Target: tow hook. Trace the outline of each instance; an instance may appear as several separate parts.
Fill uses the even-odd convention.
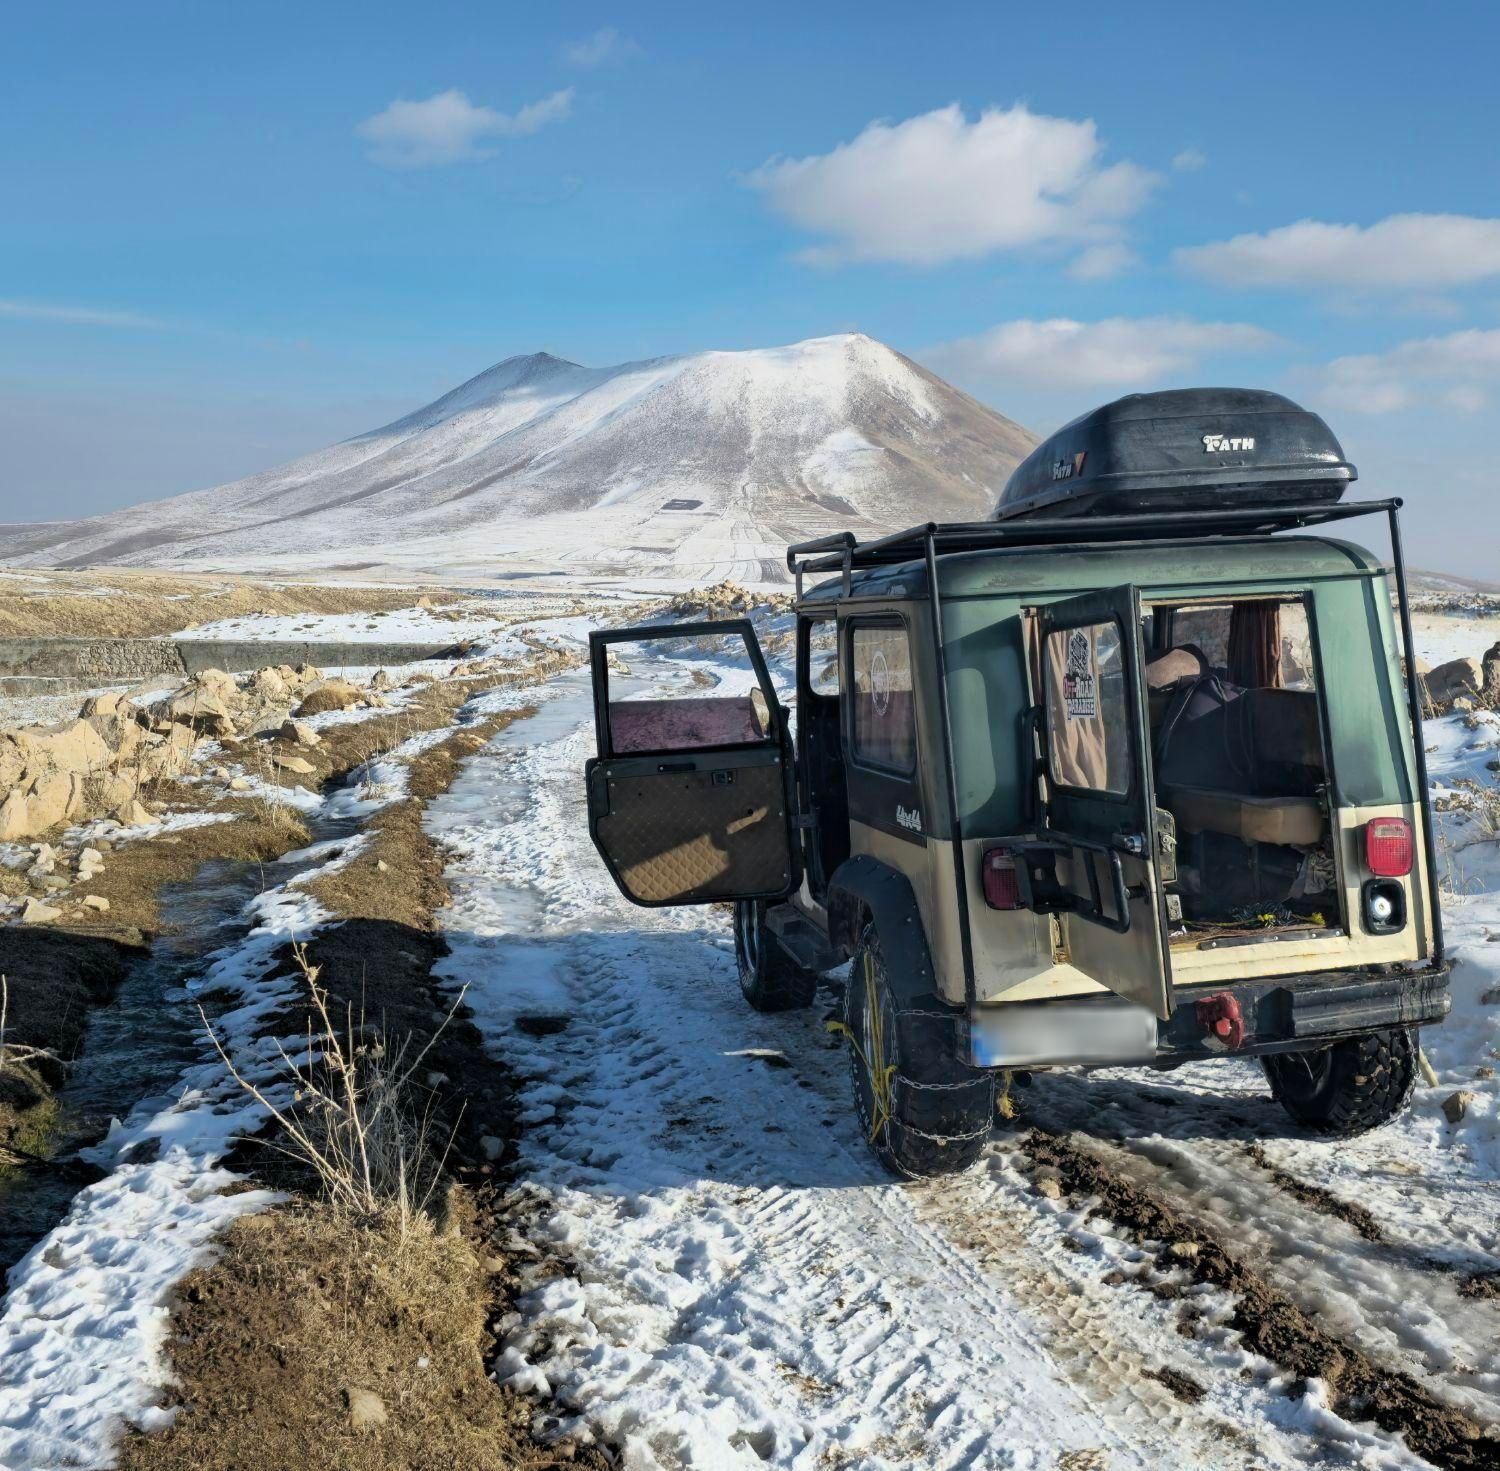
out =
[[[1238,999],[1231,992],[1222,992],[1197,1000],[1195,1007],[1195,1019],[1204,1032],[1209,1046],[1231,1051],[1237,1050],[1244,1040],[1245,1026]]]

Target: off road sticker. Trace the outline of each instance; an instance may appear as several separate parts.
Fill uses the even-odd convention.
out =
[[[1065,711],[1067,719],[1096,719],[1098,715],[1098,680],[1094,665],[1092,639],[1083,629],[1075,629],[1068,633],[1063,690]]]
[[[869,676],[873,706],[877,715],[884,716],[889,709],[891,700],[891,684],[890,673],[884,651],[878,648],[872,654],[869,666]]]

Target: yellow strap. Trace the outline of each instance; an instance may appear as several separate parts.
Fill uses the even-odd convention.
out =
[[[893,1079],[899,1069],[894,1063],[876,1068],[873,1060],[865,1054],[851,1029],[844,1023],[831,1020],[825,1023],[827,1031],[843,1034],[870,1076],[873,1101],[873,1122],[869,1137],[873,1144],[892,1117]],[[885,1055],[882,1013],[879,1006],[878,983],[875,976],[871,953],[867,949],[863,952],[866,1012],[870,1019],[872,1048],[877,1058],[883,1059]]]

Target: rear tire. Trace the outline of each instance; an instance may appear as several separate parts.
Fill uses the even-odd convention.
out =
[[[766,901],[736,900],[734,906],[734,931],[736,956],[741,990],[749,1004],[760,1012],[777,1012],[808,1007],[815,997],[818,981],[817,973],[807,970],[787,955],[765,923]]]
[[[958,1015],[935,995],[898,1000],[890,986],[878,936],[873,926],[867,926],[852,962],[845,1000],[845,1020],[855,1107],[866,1140],[887,1170],[908,1179],[960,1174],[976,1161],[992,1131],[994,1110],[994,1075],[967,1067],[956,1055]]]
[[[1357,1135],[1389,1123],[1404,1110],[1416,1082],[1418,1046],[1415,1029],[1396,1028],[1346,1039],[1318,1051],[1267,1055],[1261,1060],[1274,1097],[1295,1121],[1320,1132],[1341,1137]]]

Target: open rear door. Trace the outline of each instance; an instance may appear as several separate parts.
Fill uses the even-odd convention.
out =
[[[592,838],[622,894],[636,904],[653,907],[786,897],[799,880],[793,840],[793,788],[788,726],[749,619],[598,631],[590,639],[598,754],[585,767]]]
[[[1170,951],[1158,860],[1156,810],[1149,748],[1150,730],[1144,691],[1140,601],[1137,589],[1128,586],[1071,598],[1038,610],[1033,675],[1037,683],[1045,791],[1042,823],[1056,860],[1052,907],[1061,914],[1070,963],[1106,987],[1165,1018],[1171,1013]]]

